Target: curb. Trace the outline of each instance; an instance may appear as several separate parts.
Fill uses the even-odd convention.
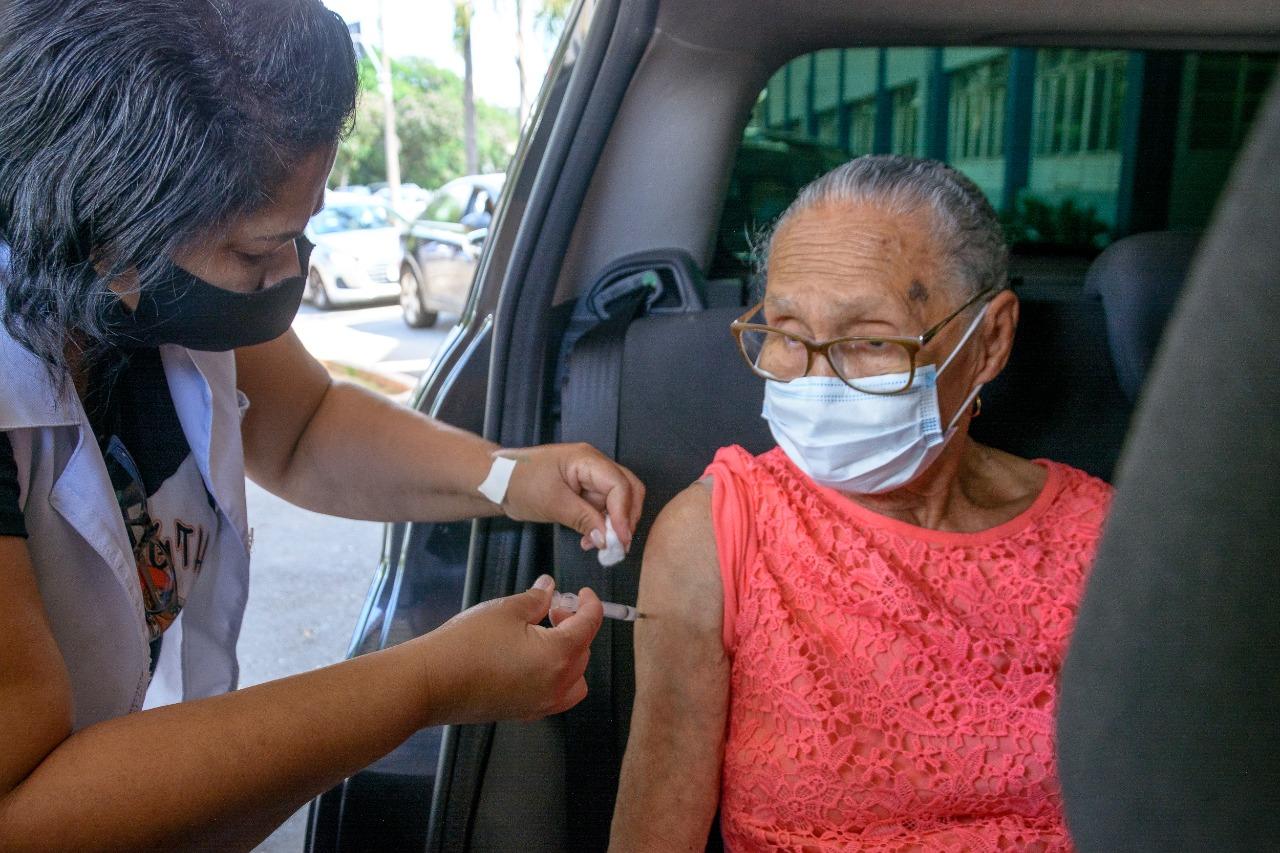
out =
[[[418,381],[414,377],[389,371],[380,371],[374,368],[333,360],[322,360],[321,363],[334,379],[352,382],[391,397],[406,397],[413,389]]]

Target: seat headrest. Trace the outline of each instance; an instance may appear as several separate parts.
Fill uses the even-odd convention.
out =
[[[1084,286],[1085,292],[1100,295],[1104,307],[1110,349],[1118,380],[1125,395],[1133,402],[1138,396],[1169,316],[1181,290],[1199,239],[1199,233],[1162,231],[1132,235],[1116,241],[1095,260],[1088,271]]]

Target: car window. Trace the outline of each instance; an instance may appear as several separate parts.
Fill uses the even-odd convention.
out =
[[[341,205],[339,206],[327,206],[311,220],[311,228],[316,235],[328,234],[347,231],[356,231],[391,227],[396,224],[393,214],[386,208],[378,205]]]
[[[430,221],[454,223],[460,222],[466,211],[466,207],[470,198],[471,188],[469,184],[463,181],[454,181],[439,189],[420,217]]]
[[[1277,65],[1277,54],[1148,52],[1072,49],[981,48],[861,48],[824,50],[795,59],[775,73],[759,96],[739,146],[719,228],[711,278],[748,277],[757,236],[783,211],[807,182],[851,157],[871,153],[899,153],[942,159],[972,178],[999,211],[1016,254],[1093,257],[1112,240],[1132,232],[1168,228],[1200,229],[1205,225]]]
[[[481,214],[486,212],[486,206],[490,203],[489,194],[485,189],[477,187],[472,194],[467,206],[466,215]]]

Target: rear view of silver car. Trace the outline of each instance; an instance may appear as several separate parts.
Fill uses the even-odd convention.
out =
[[[322,310],[348,305],[394,299],[399,292],[399,272],[401,264],[401,235],[406,226],[405,221],[378,199],[364,195],[330,193],[326,198],[326,207],[312,219],[307,228],[307,236],[315,245],[308,272],[307,300]]]

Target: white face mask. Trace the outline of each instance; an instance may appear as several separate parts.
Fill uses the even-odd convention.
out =
[[[974,388],[943,430],[937,396],[937,380],[975,331],[986,312],[985,305],[940,368],[928,364],[917,368],[911,387],[901,394],[879,395],[856,391],[836,377],[803,377],[787,383],[767,381],[762,414],[779,446],[797,466],[820,485],[861,495],[889,492],[910,482],[936,459],[955,432],[955,424],[980,391],[981,385]],[[907,377],[903,373],[874,379],[888,387],[900,387]]]

